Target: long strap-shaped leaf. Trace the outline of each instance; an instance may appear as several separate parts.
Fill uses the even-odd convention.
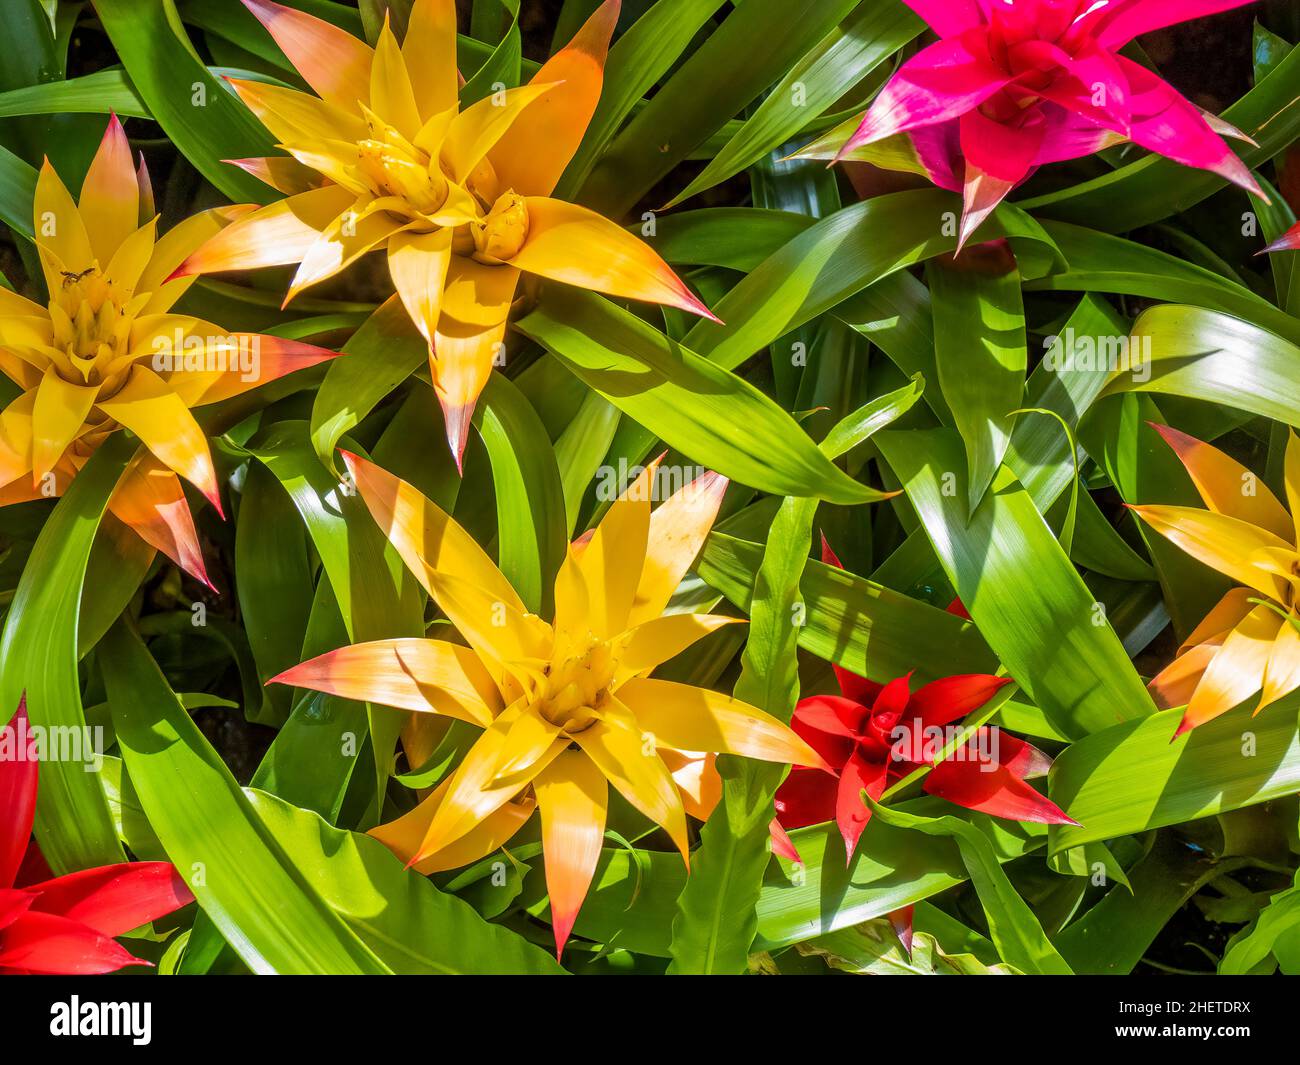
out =
[[[130,777],[141,804],[168,855],[189,884],[200,904],[250,968],[260,973],[381,974],[390,971],[336,915],[258,817],[231,774],[182,707],[142,643],[123,620],[102,641],[102,667],[117,736]]]
[[[1061,732],[1076,737],[1155,711],[1149,696],[1111,625],[1023,487],[1004,467],[981,503],[968,518],[965,500],[965,458],[961,439],[950,429],[881,433],[875,440],[886,460],[902,482],[951,582],[983,635],[1012,675]]]
[[[863,793],[875,817],[894,827],[915,830],[932,836],[949,836],[956,841],[971,881],[979,897],[989,924],[989,933],[1004,961],[1029,974],[1072,974],[1070,966],[1051,943],[1034,913],[1017,892],[999,863],[997,854],[988,838],[970,823],[955,816],[923,817],[877,803]]]
[[[78,671],[78,626],[83,583],[96,534],[108,502],[135,444],[124,432],[113,435],[84,466],[46,522],[24,568],[0,643],[0,718],[8,722],[25,690],[31,724],[48,729],[68,729],[87,736]],[[40,793],[35,829],[42,851],[56,872],[66,872],[125,860],[98,777],[81,761],[51,758],[41,762]]]

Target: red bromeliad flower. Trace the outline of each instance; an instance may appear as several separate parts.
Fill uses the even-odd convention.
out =
[[[775,852],[790,857],[792,847],[784,831],[835,819],[845,843],[846,859],[850,860],[872,813],[861,798],[862,791],[877,801],[889,785],[924,765],[933,766],[923,781],[924,791],[969,809],[1018,821],[1075,824],[1062,810],[1026,783],[1027,778],[1044,775],[1052,762],[1041,751],[995,727],[982,727],[945,759],[938,760],[948,736],[943,729],[983,706],[1010,679],[977,673],[941,678],[911,692],[910,674],[881,686],[836,665],[840,696],[813,696],[799,701],[790,726],[832,767],[832,771],[795,767],[776,795],[777,823],[773,831]],[[840,567],[838,559],[823,541],[823,563]]]
[[[38,763],[28,749],[25,698],[8,730],[21,742],[6,744],[10,756],[0,757],[0,808],[5,814],[0,826],[0,974],[45,974],[90,975],[116,971],[126,966],[152,964],[133,956],[113,938],[193,902],[192,894],[169,862],[120,863],[50,878],[37,849],[29,845],[36,804]]]
[[[1227,123],[1201,111],[1156,74],[1119,54],[1119,49],[1139,35],[1183,21],[1240,7],[1252,0],[904,0],[942,38],[906,62],[882,90],[837,158],[900,133],[908,133],[920,166],[937,185],[965,194],[960,239],[962,244],[1004,197],[1041,165],[1081,157],[1126,140],[1188,166],[1209,170],[1263,198],[1263,194],[1248,168],[1230,150],[1219,134],[1243,136]]]

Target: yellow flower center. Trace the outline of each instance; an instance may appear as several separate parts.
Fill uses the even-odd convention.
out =
[[[52,326],[52,347],[66,358],[53,361],[56,372],[66,380],[79,385],[120,385],[129,370],[129,335],[138,307],[130,292],[122,289],[106,276],[96,262],[83,271],[63,271],[61,286],[51,293],[49,308]]]
[[[413,146],[391,127],[376,128],[372,122],[372,138],[358,142],[358,161],[362,177],[376,196],[403,199],[416,214],[429,214],[438,211],[446,202],[449,182],[437,165],[433,164],[428,154]]]
[[[533,705],[540,716],[570,734],[581,732],[598,719],[600,709],[608,697],[608,690],[614,678],[615,660],[608,643],[595,642],[582,654],[548,665],[544,681],[534,696]]]
[[[512,191],[508,191],[497,199],[487,217],[480,222],[472,223],[470,227],[474,243],[474,258],[488,264],[499,264],[513,258],[522,248],[529,233],[529,216],[524,198]]]

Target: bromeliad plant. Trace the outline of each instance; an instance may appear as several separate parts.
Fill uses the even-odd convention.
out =
[[[36,247],[49,299],[44,306],[0,288],[0,370],[22,390],[0,414],[0,504],[61,495],[81,467],[109,434],[124,428],[136,434],[148,451],[132,463],[110,503],[111,512],[194,577],[208,584],[202,554],[178,476],[190,481],[220,514],[222,507],[207,438],[190,408],[216,403],[296,370],[333,358],[337,353],[303,343],[252,333],[232,332],[174,308],[193,281],[169,276],[194,249],[241,214],[240,208],[215,208],[188,219],[160,237],[149,175],[142,159],[137,170],[121,123],[112,116],[75,202],[47,158],[39,174],[33,207]]]
[[[405,482],[355,455],[343,454],[369,512],[469,647],[438,640],[389,640],[341,648],[283,673],[274,681],[414,711],[448,716],[484,728],[454,773],[408,814],[372,833],[409,864],[425,872],[466,866],[504,845],[539,811],[557,958],[563,950],[595,871],[606,826],[609,784],[652,823],[664,829],[689,866],[688,803],[670,766],[691,778],[693,764],[717,752],[825,769],[822,759],[790,729],[755,707],[706,689],[649,677],[650,672],[736,618],[664,611],[712,527],[728,482],[706,473],[651,511],[656,462],[645,469],[591,532],[571,545],[555,581],[555,617],[549,622],[528,612],[506,578],[455,520]]]
[[[0,703],[92,756],[42,758],[36,808],[33,767],[0,750],[0,969],[106,971],[145,961],[158,973],[1009,973],[1300,972],[1297,872],[1300,430],[1300,17],[1274,0],[5,0],[0,79]]]
[[[373,49],[327,22],[268,0],[244,0],[318,95],[232,78],[233,88],[298,164],[282,159],[251,159],[239,163],[288,197],[242,218],[185,259],[173,276],[299,263],[285,302],[376,249],[385,249],[392,282],[413,321],[429,344],[430,368],[454,456],[461,463],[474,407],[502,348],[507,322],[522,277],[547,278],[609,294],[657,302],[711,318],[711,314],[652,249],[606,218],[550,195],[580,144],[600,98],[607,47],[620,11],[620,0],[606,0],[570,43],[541,68],[527,86],[497,92],[464,108],[457,101],[455,0],[416,0],[400,47],[386,19]]]
[[[962,193],[961,247],[1003,199],[1042,165],[1073,159],[1128,141],[1183,164],[1211,171],[1266,199],[1250,171],[1223,141],[1221,134],[1244,138],[1233,126],[1195,106],[1149,68],[1119,53],[1138,36],[1193,17],[1243,6],[1253,0],[1215,0],[1189,4],[1179,0],[905,0],[942,39],[908,60],[878,95],[834,160],[844,160],[864,148],[863,158],[888,165],[889,154],[870,148],[893,137],[906,136],[915,165],[939,186]]]

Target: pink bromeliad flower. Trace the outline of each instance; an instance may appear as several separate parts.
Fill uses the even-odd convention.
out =
[[[1263,198],[1263,194],[1249,170],[1219,135],[1243,136],[1229,124],[1203,112],[1153,72],[1117,53],[1138,35],[1177,23],[1243,6],[1252,0],[903,0],[942,38],[906,62],[879,94],[835,159],[898,134],[908,133],[921,167],[937,185],[964,193],[961,244],[1008,194],[1043,164],[1081,157],[1126,140],[1183,164],[1213,172]]]

